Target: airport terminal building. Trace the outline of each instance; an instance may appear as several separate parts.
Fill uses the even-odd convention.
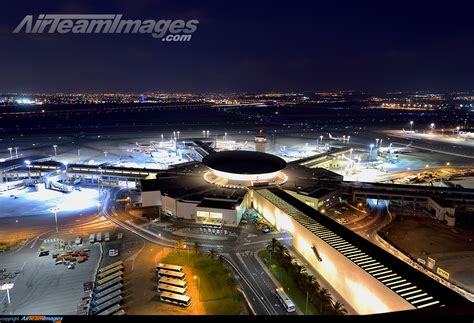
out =
[[[321,169],[311,169],[295,164],[288,164],[282,159],[276,156],[260,152],[248,151],[225,151],[210,154],[203,158],[202,163],[196,162],[176,167],[164,174],[158,175],[156,179],[141,179],[142,207],[159,207],[163,214],[187,220],[193,220],[197,223],[225,226],[238,226],[245,209],[253,207],[252,201],[248,197],[248,193],[255,188],[279,186],[287,190],[306,203],[317,209],[327,207],[338,202],[342,191],[338,183],[343,177],[329,171]]]

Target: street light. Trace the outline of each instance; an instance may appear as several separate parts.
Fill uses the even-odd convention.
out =
[[[56,228],[56,232],[59,236],[58,232],[59,233],[58,227],[57,216],[57,212],[61,211],[59,207],[55,207],[50,210],[54,213],[54,215]]]
[[[413,131],[413,121],[410,121],[410,131]]]
[[[29,160],[25,160],[25,164],[27,165],[28,169],[28,178],[31,179],[31,174],[30,170],[31,166],[31,162]]]
[[[323,142],[323,136],[322,135],[318,138],[320,138],[320,143],[322,146]]]
[[[180,131],[177,131],[177,139],[179,139],[180,135]]]
[[[195,274],[194,279],[196,280],[197,278],[198,284],[198,297],[199,301],[201,301],[200,294],[200,280],[199,276],[196,276]]]
[[[8,149],[10,153],[10,159],[13,159],[12,151],[13,149],[14,148],[10,147]]]
[[[8,305],[11,305],[11,301],[9,291],[12,287],[13,289],[14,283],[8,282],[10,283],[6,283],[0,286],[0,290],[5,290],[7,291],[7,295]]]
[[[374,147],[374,144],[370,144],[370,149],[369,160],[371,160],[373,147]]]
[[[53,145],[54,151],[55,156],[57,156],[57,145]]]
[[[18,158],[18,147],[14,147],[15,151],[15,158],[19,159]]]

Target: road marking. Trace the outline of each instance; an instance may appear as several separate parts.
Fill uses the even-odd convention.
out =
[[[30,247],[32,249],[39,239],[39,236],[37,236],[35,240],[33,242]]]

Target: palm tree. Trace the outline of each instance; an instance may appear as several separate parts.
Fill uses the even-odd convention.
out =
[[[271,238],[273,239],[268,243],[267,248],[270,252],[276,252],[280,245],[281,245],[279,241],[275,238]]]
[[[321,288],[319,291],[320,305],[320,312],[322,315],[323,305],[324,305],[332,301],[330,294],[326,288]]]
[[[279,248],[281,244],[280,243],[276,238],[272,238],[272,240],[268,243],[267,248],[267,249],[270,253],[270,263],[271,265],[271,260],[272,254],[274,254]]]
[[[214,249],[212,249],[208,251],[208,255],[211,259],[215,259],[218,255],[218,252]]]
[[[279,244],[279,245],[276,251],[277,256],[282,257],[288,254],[289,254],[288,251],[287,247],[280,243]]]
[[[331,310],[332,310],[334,314],[339,315],[343,315],[347,314],[347,310],[345,309],[343,304],[337,301],[331,303]]]
[[[176,242],[176,246],[178,254],[179,254],[180,250],[184,248],[185,244],[185,241],[184,240],[180,240]]]
[[[288,272],[292,265],[293,259],[291,256],[286,253],[285,252],[282,256],[282,258],[281,262],[282,266],[285,270],[287,272]]]

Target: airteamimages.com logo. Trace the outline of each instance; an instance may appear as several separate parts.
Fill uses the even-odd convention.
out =
[[[175,20],[142,20],[122,19],[123,14],[40,14],[36,19],[31,15],[26,15],[23,19],[13,31],[13,33],[41,34],[46,33],[50,34],[54,33],[67,34],[118,34],[122,33],[129,34],[149,34],[154,38],[169,42],[186,42],[191,40],[193,34],[197,29],[200,20],[193,19],[186,21],[181,19]]]

